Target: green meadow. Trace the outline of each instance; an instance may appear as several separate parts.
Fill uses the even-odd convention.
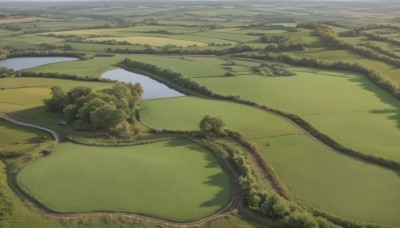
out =
[[[102,211],[128,212],[176,221],[187,221],[196,220],[214,213],[221,209],[229,202],[231,195],[229,178],[209,151],[186,140],[173,140],[163,142],[131,147],[105,147],[83,146],[71,144],[60,144],[50,156],[36,160],[22,169],[17,178],[18,182],[24,191],[49,209],[63,213],[68,213]],[[47,184],[51,182],[51,187]]]
[[[227,128],[240,132],[253,142],[257,143],[264,156],[276,170],[284,183],[298,199],[309,205],[333,212],[342,216],[373,222],[396,225],[400,224],[397,215],[400,203],[400,199],[397,195],[399,171],[384,168],[326,148],[283,119],[263,111],[248,107],[231,103],[188,97],[167,99],[149,100],[144,102],[141,116],[145,124],[158,129],[170,129],[189,130],[198,128],[197,124],[205,114],[219,116],[226,121]],[[347,206],[349,201],[354,203],[351,207]],[[189,105],[191,109],[181,109]],[[373,209],[366,211],[366,207]],[[209,107],[208,111],[204,107]]]

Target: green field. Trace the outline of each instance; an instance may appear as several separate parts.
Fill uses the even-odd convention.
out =
[[[197,124],[205,114],[220,116],[226,123],[228,128],[239,131],[252,141],[257,143],[268,161],[275,167],[279,175],[288,188],[302,201],[309,205],[333,212],[338,215],[367,221],[397,225],[400,224],[397,214],[400,202],[397,192],[399,188],[398,179],[399,172],[372,164],[331,150],[317,143],[298,129],[284,120],[275,116],[256,109],[236,104],[189,97],[154,100],[148,100],[144,102],[144,108],[141,115],[144,122],[152,127],[159,128],[190,130],[198,128]],[[351,207],[347,206],[349,202],[354,202]],[[190,105],[190,109],[181,109]],[[371,208],[369,211],[364,208]]]
[[[191,221],[210,215],[223,208],[229,201],[231,196],[229,179],[210,152],[186,140],[174,140],[133,147],[98,147],[63,144],[59,145],[51,155],[33,162],[24,168],[18,175],[18,183],[26,192],[48,208],[57,212],[68,213],[100,211],[111,211],[135,213],[175,221]],[[51,182],[51,187],[47,184]]]
[[[395,91],[400,81],[400,30],[399,3],[388,0],[377,3],[364,0],[325,2],[316,1],[252,2],[199,1],[195,2],[126,2],[118,4],[112,1],[68,3],[3,3],[0,8],[0,59],[21,56],[84,56],[80,60],[47,64],[23,70],[27,72],[77,76],[76,80],[24,77],[7,69],[0,69],[0,110],[18,120],[56,130],[62,143],[52,149],[53,141],[47,133],[13,124],[0,118],[0,227],[10,228],[19,227],[163,227],[167,224],[112,212],[144,215],[152,218],[180,222],[193,221],[213,215],[228,204],[232,196],[231,180],[211,152],[189,140],[200,140],[232,165],[238,165],[237,174],[249,177],[262,187],[261,194],[252,183],[248,192],[244,181],[236,181],[239,187],[245,187],[241,193],[243,204],[235,203],[217,219],[198,223],[195,227],[317,227],[311,222],[325,222],[294,207],[297,203],[306,210],[319,209],[330,214],[325,218],[340,217],[351,227],[357,227],[359,223],[375,223],[382,226],[400,226],[400,170],[389,168],[333,150],[285,118],[255,107],[200,96],[194,85],[175,78],[176,85],[166,79],[174,75],[164,71],[165,75],[156,75],[158,70],[149,66],[130,70],[148,75],[186,94],[182,97],[136,101],[122,90],[108,91],[131,108],[125,111],[131,117],[136,111],[136,120],[130,117],[112,128],[100,130],[78,130],[79,123],[56,124],[66,118],[64,114],[45,111],[43,100],[51,97],[50,88],[56,85],[67,91],[76,86],[90,86],[94,91],[110,87],[115,84],[82,79],[100,79],[103,73],[117,67],[126,58],[176,72],[216,93],[238,98],[299,116],[321,132],[345,147],[392,162],[400,162],[400,101],[378,87],[363,75],[353,72],[307,67],[319,65],[306,60],[294,65],[282,64],[291,61],[280,54],[299,59],[305,57],[317,60],[356,63],[376,71],[392,83]],[[255,146],[243,145],[233,138],[216,136],[205,130],[198,134],[190,131],[200,130],[200,122],[206,115],[221,117],[227,128],[238,132]],[[256,201],[264,201],[263,190],[289,196],[291,210],[285,217],[274,214],[289,203],[278,204],[278,209]],[[260,158],[271,165],[282,188],[275,187]],[[284,62],[265,61],[236,57],[268,55]],[[12,190],[18,186],[31,198],[26,198]],[[343,44],[329,41],[324,35],[342,40]],[[87,126],[95,126],[91,116],[85,119]],[[45,210],[73,215],[59,217]],[[236,152],[222,147],[222,143],[235,147]],[[102,102],[97,101],[84,110],[91,109]],[[136,145],[144,142],[149,144],[122,147],[114,145]],[[134,137],[128,130],[140,131]],[[87,97],[74,102],[86,103]],[[83,212],[107,212],[100,215]],[[82,145],[74,144],[68,140],[88,144]],[[366,33],[378,35],[375,39]],[[70,103],[67,98],[60,103]],[[390,83],[379,79],[379,83]]]
[[[400,103],[360,75],[354,73],[307,68],[292,67],[288,68],[298,76],[288,77],[263,77],[253,74],[231,77],[195,78],[195,80],[216,92],[231,95],[238,95],[244,99],[249,100],[288,112],[298,114],[322,131],[342,143],[363,152],[396,160],[400,160],[400,154],[398,150],[400,143],[398,139],[400,137],[399,126],[400,118],[399,113]]]

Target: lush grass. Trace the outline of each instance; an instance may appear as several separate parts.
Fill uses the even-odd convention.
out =
[[[187,96],[185,97],[150,100],[146,100],[142,102],[141,118],[149,127],[182,130],[194,130],[199,128],[198,126],[201,120],[205,115],[220,116],[225,122],[228,128],[244,133],[247,137],[252,138],[275,136],[290,134],[302,134],[299,130],[282,119],[274,115],[263,112],[263,111],[233,103],[216,101]]]
[[[306,68],[289,68],[298,75],[291,77],[264,77],[252,75],[218,78],[195,78],[200,83],[219,93],[234,95],[239,95],[244,99],[249,100],[288,112],[298,114],[323,132],[329,135],[343,144],[363,152],[391,159],[400,160],[400,143],[399,139],[400,135],[399,127],[400,119],[400,103],[382,90],[378,88],[362,76],[348,72],[343,72]]]
[[[240,132],[257,144],[284,182],[298,198],[307,204],[327,210],[339,215],[355,219],[398,225],[400,222],[397,215],[400,203],[397,192],[399,188],[398,183],[399,172],[372,164],[338,152],[328,149],[307,136],[284,120],[259,110],[235,104],[188,97],[154,100],[148,100],[144,102],[144,109],[140,114],[145,123],[157,128],[188,129],[197,129],[197,123],[204,114],[219,116],[226,122],[227,127]]]
[[[400,220],[398,214],[400,207],[400,195],[397,193],[400,186],[399,178],[400,172],[382,167],[332,151],[318,144],[313,143],[305,136],[283,136],[256,140],[264,154],[265,158],[272,163],[274,167],[290,189],[299,196],[301,200],[318,207],[335,213],[336,214],[365,221],[395,225],[400,225]]]
[[[210,152],[186,140],[174,140],[132,147],[95,147],[70,144],[60,144],[50,156],[34,161],[21,170],[18,176],[18,182],[25,191],[47,207],[55,211],[68,213],[94,211],[115,211],[136,213],[170,220],[181,221],[195,220],[214,213],[224,207],[230,199],[231,195],[229,179]],[[51,187],[47,184],[51,182]]]

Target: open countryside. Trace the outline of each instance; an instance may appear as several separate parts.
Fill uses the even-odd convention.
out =
[[[313,1],[205,1],[119,1],[43,1],[20,2],[0,0],[0,227],[217,227],[400,227],[400,16],[400,4],[395,1]]]

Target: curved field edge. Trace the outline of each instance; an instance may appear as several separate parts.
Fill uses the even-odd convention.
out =
[[[257,143],[266,158],[276,170],[280,178],[295,196],[301,201],[311,206],[332,212],[342,217],[387,224],[396,224],[400,222],[395,214],[399,210],[400,200],[396,194],[399,171],[387,168],[334,151],[318,143],[283,119],[254,108],[232,103],[189,97],[177,98],[145,101],[141,116],[143,121],[148,125],[160,129],[171,129],[192,130],[197,128],[196,124],[205,114],[218,115],[225,120],[227,127],[240,132],[252,141]],[[355,204],[347,209],[342,210],[353,196]],[[284,156],[288,157],[288,162],[283,165]],[[331,167],[343,167],[347,168],[335,170]],[[272,159],[265,154],[271,154],[277,159]],[[191,109],[182,109],[182,108],[190,105]],[[315,194],[316,189],[324,192]],[[381,194],[377,194],[372,190],[377,190]],[[363,189],[370,186],[374,186],[370,189]],[[306,181],[308,178],[315,182]],[[382,211],[388,210],[387,215]],[[301,180],[306,180],[304,185]],[[173,112],[166,110],[178,110]],[[358,174],[352,177],[352,173]]]
[[[25,192],[50,210],[62,213],[93,212],[97,211],[122,212],[140,214],[172,221],[184,222],[197,220],[215,213],[223,208],[231,200],[230,180],[211,153],[207,150],[186,140],[180,139],[139,146],[111,148],[86,146],[71,144],[60,144],[51,155],[35,161],[23,168],[17,176],[17,183]],[[48,186],[50,180],[52,185]]]

